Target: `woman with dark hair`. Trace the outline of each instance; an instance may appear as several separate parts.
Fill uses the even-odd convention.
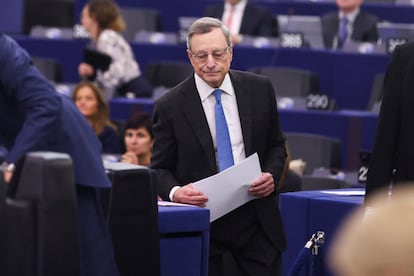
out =
[[[91,82],[85,81],[78,84],[75,88],[72,97],[74,102],[80,111],[85,117],[91,126],[101,142],[102,146],[102,153],[121,153],[121,146],[120,139],[117,128],[109,119],[109,107],[100,88]]]
[[[112,59],[108,69],[104,71],[99,69],[95,71],[94,67],[90,64],[83,62],[79,65],[78,70],[79,75],[83,78],[93,79],[96,75],[96,80],[100,87],[104,90],[108,99],[112,96],[125,96],[128,92],[132,92],[138,97],[151,97],[153,89],[142,73],[136,60],[129,44],[124,38],[121,33],[126,28],[124,19],[122,17],[118,6],[113,0],[91,0],[84,6],[81,16],[81,23],[85,29],[90,35],[91,42],[89,46],[90,48],[108,56]]]
[[[150,114],[146,113],[136,113],[129,118],[125,126],[125,130],[124,139],[126,150],[125,154],[122,155],[121,160],[122,162],[146,166],[149,167],[151,159],[152,150],[154,139],[152,129],[152,118]]]

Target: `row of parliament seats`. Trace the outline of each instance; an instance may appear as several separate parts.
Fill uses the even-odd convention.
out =
[[[121,12],[125,20],[127,28],[124,33],[125,38],[129,41],[144,41],[154,43],[175,43],[184,41],[186,30],[193,21],[199,17],[196,16],[187,16],[177,15],[178,29],[170,36],[173,33],[168,32],[168,36],[162,25],[162,18],[160,10],[155,8],[133,7],[121,5]],[[322,36],[322,27],[319,15],[297,14],[292,14],[276,14],[275,18],[279,23],[280,33],[289,34],[301,34],[303,41],[300,45],[284,45],[287,47],[307,47],[323,49],[324,45]],[[344,46],[343,51],[365,53],[388,53],[387,44],[388,39],[406,39],[410,40],[414,39],[414,24],[395,22],[388,20],[384,20],[378,23],[378,29],[380,40],[376,43],[360,43],[351,41]],[[33,23],[29,34],[33,37],[40,37],[45,36],[51,38],[62,38],[67,39],[83,37],[87,34],[78,30],[83,28],[76,23],[72,30],[72,23],[65,27],[57,25],[42,25],[41,20],[38,25]],[[254,45],[258,47],[283,46],[285,40],[271,39],[270,38],[263,42],[263,38],[258,39],[245,36],[240,44]]]
[[[314,72],[298,68],[283,68],[263,67],[261,68],[253,68],[247,69],[257,73],[269,76],[271,80],[274,84],[277,97],[289,97],[293,99],[293,109],[306,109],[306,101],[305,97],[310,93],[319,93],[319,82],[318,77]],[[128,27],[125,34],[129,40],[133,40],[132,37],[141,36],[141,38],[152,43],[158,43],[157,41],[166,39],[166,34],[161,35],[160,14],[158,10],[150,8],[142,8],[122,7],[121,11],[125,17]],[[143,69],[148,80],[155,86],[154,99],[165,93],[167,89],[177,83],[185,77],[187,73],[192,71],[188,65],[178,64],[184,62],[166,62],[158,61],[156,65],[152,64],[148,64]],[[375,96],[379,93],[376,78],[373,82],[370,101],[365,110],[374,111],[378,111],[380,96]],[[62,73],[50,73],[48,68],[43,69],[49,77],[47,77],[57,83]],[[337,109],[335,99],[331,98],[327,110],[333,110]],[[36,37],[42,37],[42,31],[39,31],[40,26],[36,26]],[[175,68],[174,74],[162,73],[172,70],[169,66]],[[48,28],[43,28],[44,35],[48,35]],[[177,38],[172,38],[175,44]],[[71,36],[70,29],[67,33]],[[54,69],[58,72],[62,69]],[[292,21],[293,16],[288,20]],[[287,104],[282,103],[281,107]],[[292,106],[292,104],[287,105]]]
[[[289,97],[295,99],[304,99],[309,93],[319,93],[319,77],[313,72],[305,69],[275,66],[266,66],[264,67],[258,67],[250,68],[248,71],[266,76],[271,80],[275,90],[276,97]],[[190,62],[170,61],[161,61],[148,63],[143,74],[155,89],[153,98],[156,99],[163,94],[170,88],[174,86],[194,72]],[[37,57],[32,57],[32,62],[47,79],[56,84],[62,83],[62,67],[59,61],[51,58]],[[373,80],[367,110],[373,111],[377,111],[382,97],[382,85],[384,78],[384,73],[378,73]],[[333,105],[330,109],[334,109]]]

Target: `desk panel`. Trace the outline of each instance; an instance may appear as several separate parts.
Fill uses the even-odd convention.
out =
[[[25,1],[21,0],[2,0],[1,4],[0,13],[0,31],[6,33],[19,33],[23,32],[24,16]]]
[[[283,275],[287,275],[288,272],[294,264],[297,256],[306,243],[315,232],[319,230],[325,232],[325,241],[320,251],[320,258],[322,267],[320,276],[326,276],[330,275],[326,263],[326,253],[328,250],[330,242],[344,219],[355,207],[360,206],[363,202],[364,196],[344,196],[324,193],[320,191],[307,191],[305,192],[297,192],[280,194],[280,207],[288,241],[288,249],[283,255]],[[311,265],[312,259],[309,254],[307,261],[301,271],[301,276],[307,275],[311,276]],[[342,189],[337,191],[351,190],[360,191],[364,189]]]
[[[152,114],[154,105],[154,101],[151,99],[142,99],[138,98],[134,99],[122,98],[114,98],[109,101],[110,112],[111,114],[111,120],[118,122],[125,122],[133,114],[137,112],[146,112]]]
[[[208,209],[196,207],[168,207],[158,206],[159,228],[161,237],[160,242],[160,250],[161,276],[170,276],[193,275],[208,276],[208,265],[210,214]]]
[[[363,204],[363,196],[346,196],[348,197],[332,195],[327,197],[318,197],[310,199],[309,212],[309,229],[311,233],[313,233],[320,230],[325,232],[325,240],[320,253],[321,253],[320,257],[322,261],[321,276],[333,275],[329,271],[327,263],[327,253],[332,240],[345,219],[354,208]]]
[[[296,258],[306,242],[312,234],[309,231],[309,200],[306,199],[313,193],[305,191],[307,192],[289,193],[280,194],[280,208],[286,234],[288,248],[283,254],[283,275],[288,275],[289,270],[294,264]],[[308,271],[308,263],[305,263],[304,271]]]

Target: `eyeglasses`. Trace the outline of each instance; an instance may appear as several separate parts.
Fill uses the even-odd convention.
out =
[[[189,50],[191,54],[197,62],[206,62],[210,53],[203,51],[195,52],[195,53],[190,50]],[[214,50],[211,54],[214,60],[223,60],[228,52],[230,48],[228,45],[225,49],[221,50]]]

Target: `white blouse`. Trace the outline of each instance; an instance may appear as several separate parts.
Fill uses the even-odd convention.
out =
[[[132,51],[131,47],[121,34],[112,30],[108,29],[101,32],[95,46],[95,49],[112,57],[112,62],[108,70],[104,72],[97,70],[97,81],[107,88],[115,88],[141,75],[141,71]]]

